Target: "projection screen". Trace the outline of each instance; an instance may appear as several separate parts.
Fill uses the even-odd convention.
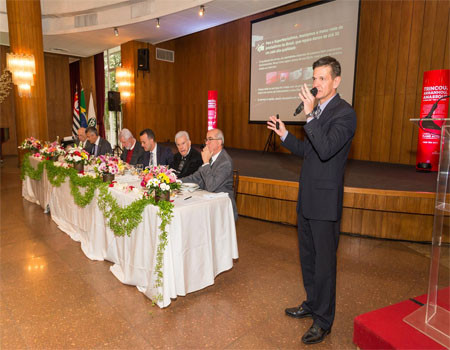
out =
[[[342,72],[342,80],[337,92],[352,105],[358,26],[359,0],[337,0],[329,2],[322,2],[316,5],[273,17],[259,20],[252,22],[250,84],[250,105],[249,122],[266,122],[269,116],[279,114],[281,119],[288,123],[300,123],[305,122],[305,116],[303,112],[294,118],[293,113],[301,101],[298,96],[300,86],[306,82],[311,89],[313,72],[312,65],[318,58],[325,56],[335,57],[341,64]]]

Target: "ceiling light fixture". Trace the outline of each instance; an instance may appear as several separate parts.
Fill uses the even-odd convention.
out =
[[[115,27],[114,30],[114,34],[116,37],[119,36],[119,32],[117,27]]]
[[[198,13],[200,17],[203,17],[205,13],[205,8],[203,4],[202,6],[201,4],[200,9]]]
[[[156,20],[156,28],[160,28],[160,20],[158,17]]]

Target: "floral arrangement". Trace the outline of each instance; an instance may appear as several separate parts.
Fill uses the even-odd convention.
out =
[[[119,168],[119,161],[120,161],[117,157],[111,156],[101,155],[97,157],[96,162],[94,165],[94,170],[98,173],[102,175],[108,174],[112,174],[114,175],[118,173],[120,169]]]
[[[39,151],[47,160],[52,157],[57,157],[65,154],[65,150],[58,142],[54,142],[50,144],[46,143]]]
[[[65,157],[65,161],[70,164],[81,164],[85,165],[89,164],[89,153],[88,153],[83,149],[79,147],[74,147],[69,149],[66,153]]]
[[[181,181],[177,179],[177,177],[173,169],[168,168],[170,167],[160,165],[148,168],[143,172],[144,176],[140,186],[147,188],[147,196],[153,192],[157,196],[159,196],[163,193],[168,191],[173,190],[179,189],[181,185]]]
[[[42,148],[42,144],[40,140],[36,139],[33,137],[28,137],[30,138],[26,138],[18,148],[24,150],[29,150],[33,152],[37,152]]]

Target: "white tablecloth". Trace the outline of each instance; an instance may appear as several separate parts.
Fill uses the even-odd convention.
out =
[[[130,236],[118,237],[107,227],[105,219],[97,204],[97,193],[92,202],[83,209],[75,204],[70,193],[69,179],[59,187],[51,187],[49,204],[52,218],[58,225],[60,229],[69,234],[72,239],[81,242],[81,247],[86,256],[93,260],[108,260],[114,262],[111,272],[123,283],[137,286],[140,291],[153,300],[160,293],[163,297],[163,301],[157,304],[161,307],[169,306],[172,298],[202,289],[214,283],[214,278],[220,273],[232,268],[234,259],[238,259],[238,253],[235,226],[231,201],[226,194],[219,195],[201,191],[179,195],[174,202],[173,218],[168,228],[168,243],[164,253],[163,276],[163,288],[159,290],[154,289],[156,257],[158,242],[160,220],[157,214],[159,207],[149,205],[144,209],[142,221]],[[111,192],[121,206],[125,206],[140,198],[139,194],[132,192],[127,193],[115,188],[109,188]],[[32,186],[39,187],[38,181]],[[185,200],[189,196],[193,197]]]
[[[31,202],[40,205],[47,213],[47,207],[49,203],[53,186],[49,182],[47,177],[47,173],[45,167],[44,167],[42,176],[40,180],[34,180],[26,176],[22,183],[22,194],[24,198]],[[40,161],[34,157],[30,157],[30,165],[36,170]]]

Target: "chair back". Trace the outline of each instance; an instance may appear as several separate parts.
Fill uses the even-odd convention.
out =
[[[233,188],[235,200],[237,200],[237,191],[239,183],[239,170],[235,169],[234,171],[233,169]]]

